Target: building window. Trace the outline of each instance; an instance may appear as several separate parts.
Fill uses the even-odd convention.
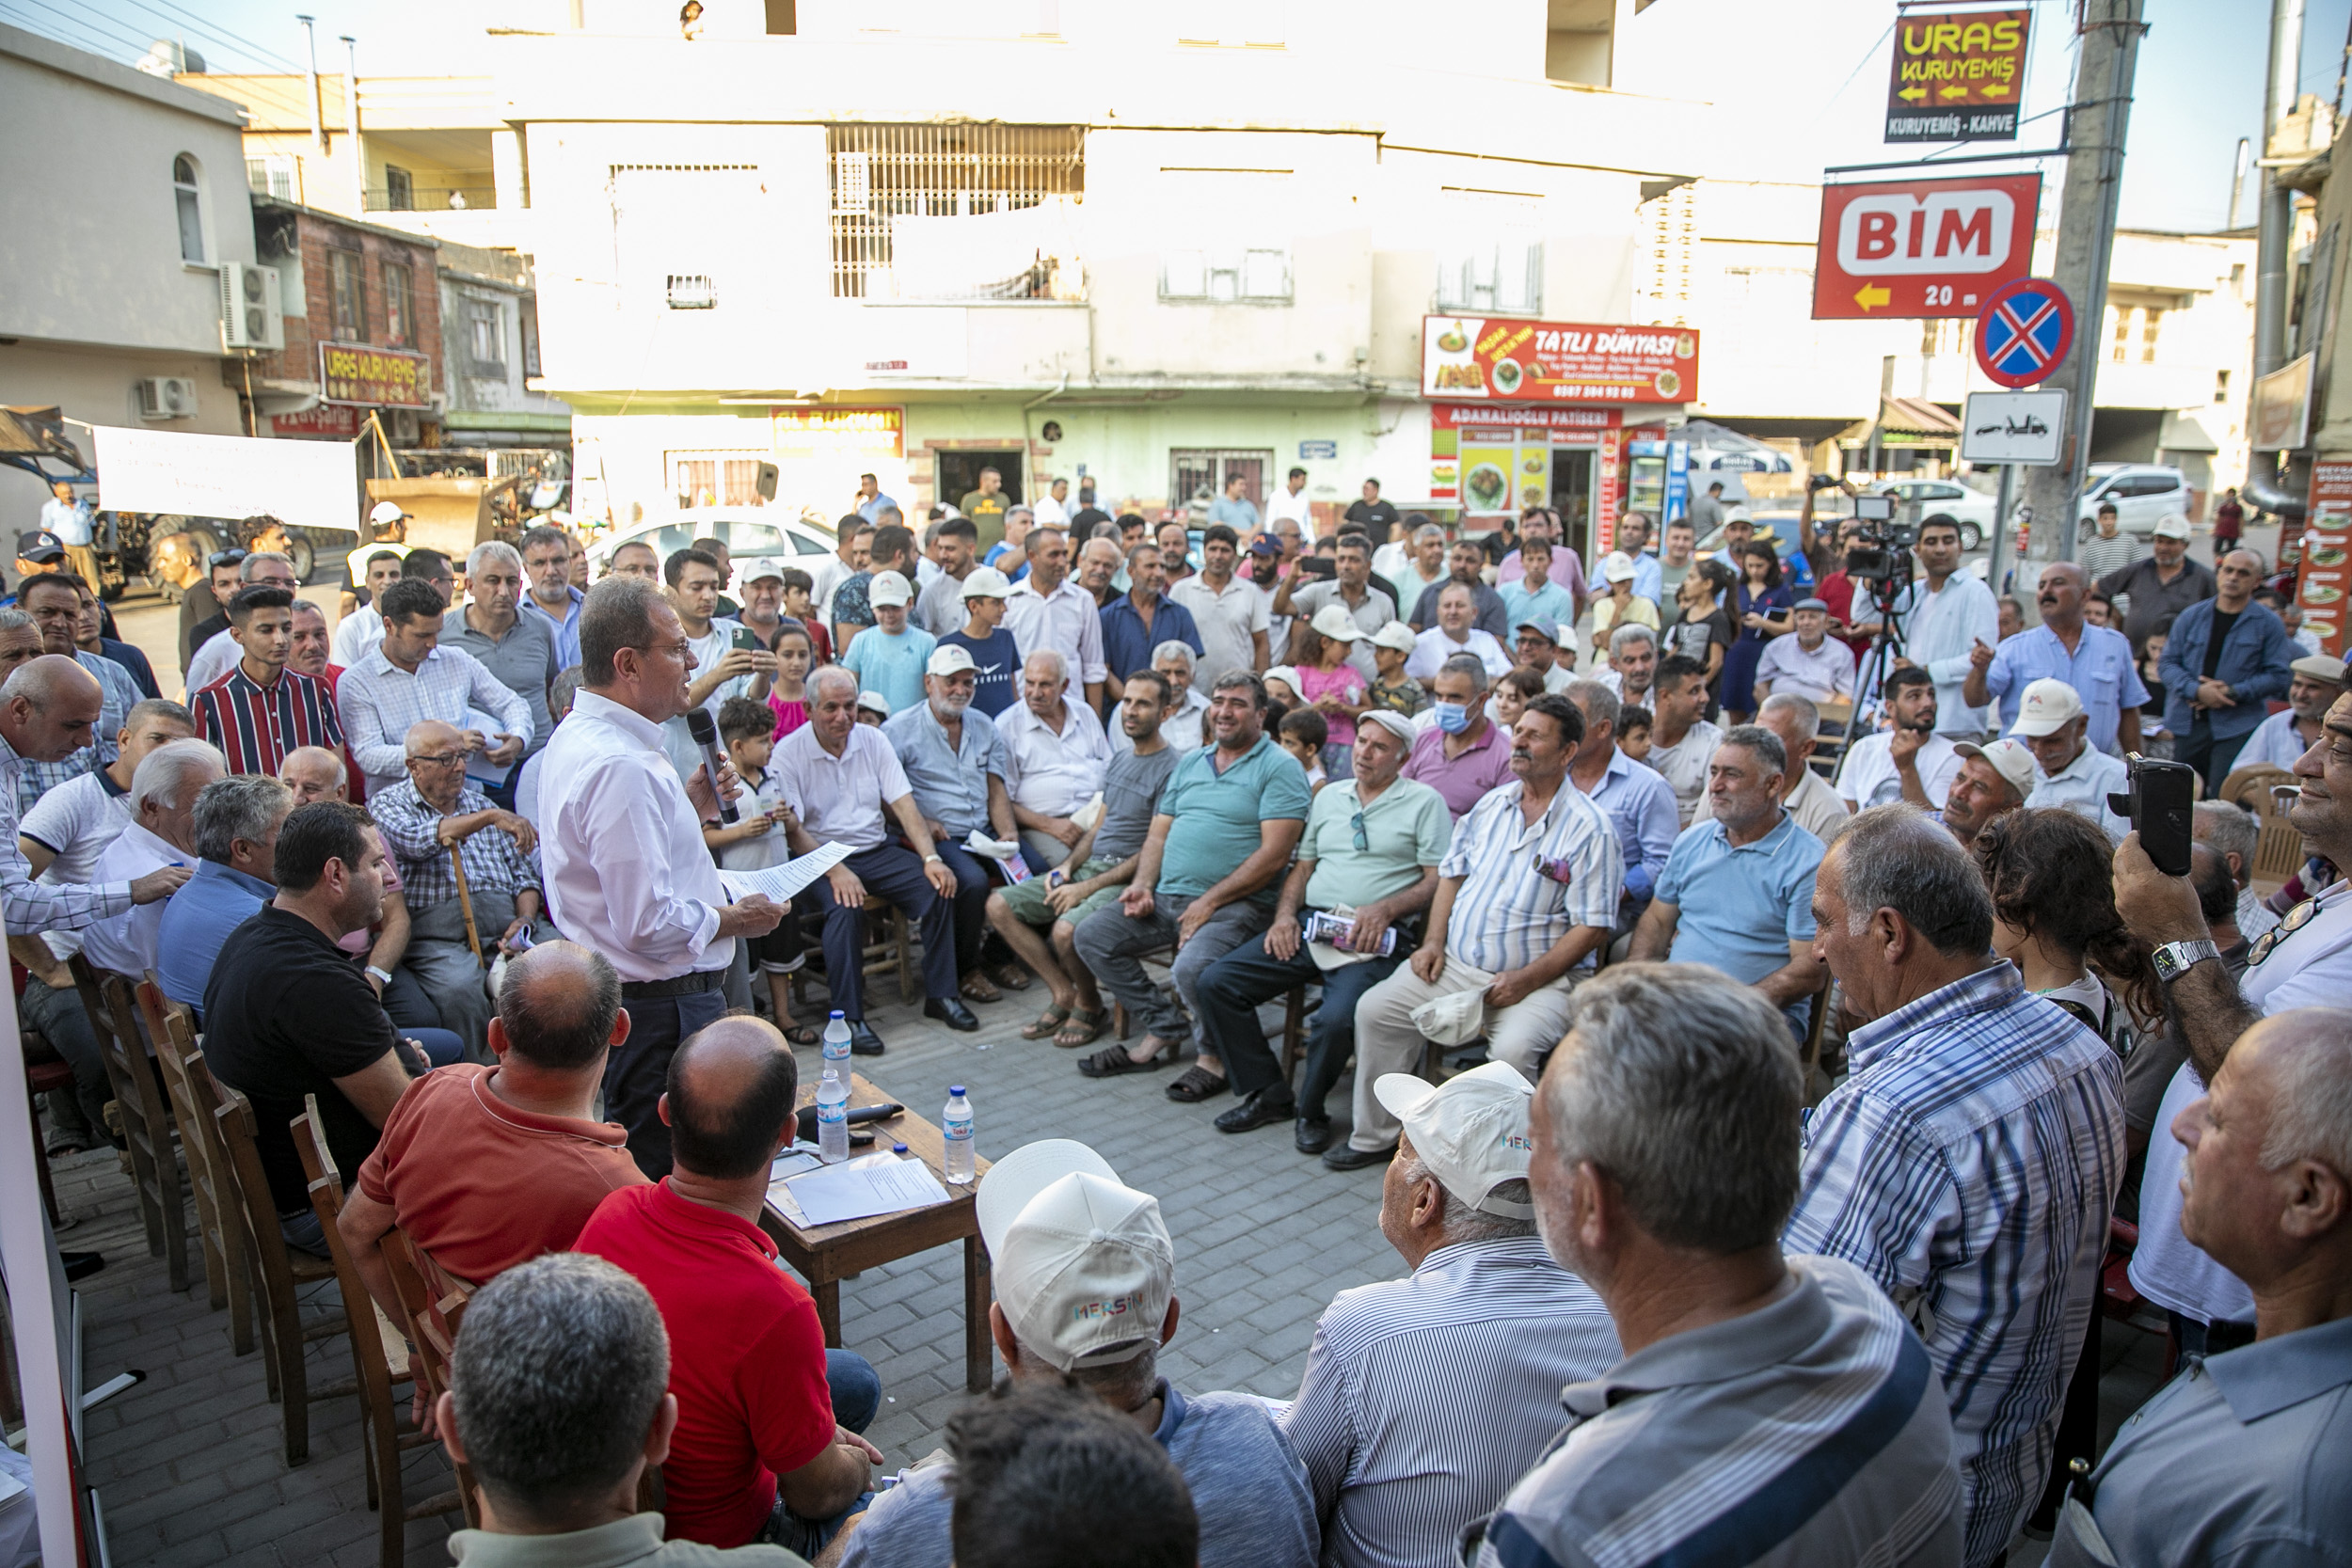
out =
[[[665,291],[666,303],[672,310],[714,309],[717,302],[715,281],[709,274],[673,274],[667,276]]]
[[[469,349],[472,374],[502,379],[506,376],[506,357],[503,312],[500,303],[470,300],[468,305]]]
[[[285,153],[246,159],[248,187],[254,193],[290,201],[297,199],[295,185],[295,158]]]
[[[2225,369],[2217,372],[2213,402],[2217,404],[2227,404],[2230,396],[2230,372]]]
[[[675,451],[668,453],[673,493],[681,508],[703,506],[751,506],[762,503],[757,491],[758,471],[766,454],[756,451]]]
[[[1170,452],[1170,496],[1178,503],[1204,515],[1212,502],[1223,496],[1227,482],[1237,477],[1244,481],[1244,497],[1263,508],[1268,493],[1267,479],[1274,467],[1274,452],[1263,450],[1172,449]]]
[[[334,339],[346,342],[363,342],[368,339],[363,274],[363,259],[358,251],[331,247],[327,253],[330,271],[330,303]]]
[[[387,261],[381,263],[386,322],[386,341],[389,347],[414,347],[415,325],[413,311],[412,272],[408,265]]]
[[[2159,332],[2165,310],[2156,307],[2148,307],[2141,309],[2140,357],[2143,363],[2156,362]]]
[[[180,248],[183,261],[201,264],[206,261],[199,176],[195,159],[183,153],[175,158],[172,172]]]
[[[542,374],[539,332],[535,294],[527,294],[521,297],[518,308],[518,322],[525,377],[536,377]]]
[[[1190,250],[1168,251],[1163,254],[1160,298],[1173,302],[1289,304],[1293,298],[1290,252],[1280,249],[1241,249],[1216,251]]]
[[[847,124],[828,127],[834,296],[873,299],[1083,299],[1084,273],[1077,242],[1077,208],[1084,198],[1085,126],[965,124]]]
[[[615,165],[609,188],[613,210],[616,265],[622,285],[617,296],[625,308],[715,309],[720,285],[757,276],[771,263],[755,237],[768,201],[757,166],[659,166]],[[733,296],[751,298],[748,283]]]
[[[412,174],[405,169],[387,164],[385,167],[386,192],[386,209],[392,211],[414,211],[414,191]]]

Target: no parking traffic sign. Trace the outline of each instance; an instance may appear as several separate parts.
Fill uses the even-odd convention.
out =
[[[2062,289],[2047,279],[2026,277],[2005,284],[1993,293],[1978,316],[1974,349],[1980,368],[1998,385],[2014,388],[2034,386],[2055,372],[2071,347],[2074,325],[2072,305]]]

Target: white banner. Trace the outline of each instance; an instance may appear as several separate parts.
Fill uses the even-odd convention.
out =
[[[345,443],[209,436],[99,425],[95,430],[100,505],[107,510],[233,519],[266,514],[290,526],[357,532],[360,515],[356,447]]]
[[[1970,463],[2052,466],[2059,461],[2065,431],[2066,392],[2062,389],[2008,391],[1979,391],[1966,394],[1959,455]]]

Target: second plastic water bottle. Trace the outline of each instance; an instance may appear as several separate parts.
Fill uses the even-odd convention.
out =
[[[851,1071],[851,1031],[841,1010],[833,1010],[822,1031],[822,1064],[825,1069],[837,1070],[844,1084],[848,1084]]]
[[[943,1164],[945,1179],[949,1184],[970,1184],[977,1174],[973,1112],[963,1085],[951,1085],[950,1098],[943,1112],[942,1128],[944,1142]]]
[[[847,1117],[850,1096],[849,1086],[833,1068],[828,1065],[817,1095],[818,1146],[820,1158],[827,1164],[841,1163],[849,1157],[849,1142]]]

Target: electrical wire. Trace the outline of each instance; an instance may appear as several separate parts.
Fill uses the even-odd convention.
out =
[[[176,27],[190,27],[215,40],[222,46],[244,54],[251,60],[300,74],[305,67],[250,39],[165,0],[158,4],[144,0],[127,0]]]
[[[92,51],[113,56],[118,51],[129,49],[133,61],[145,54],[149,46],[147,41],[103,28],[87,17],[66,12],[37,0],[9,0],[12,5],[21,8],[29,6],[58,19],[56,23],[44,24],[27,16],[20,9],[18,13],[31,29],[75,47],[92,48],[91,40],[97,40],[97,47]],[[79,28],[80,37],[63,36],[62,28]]]

